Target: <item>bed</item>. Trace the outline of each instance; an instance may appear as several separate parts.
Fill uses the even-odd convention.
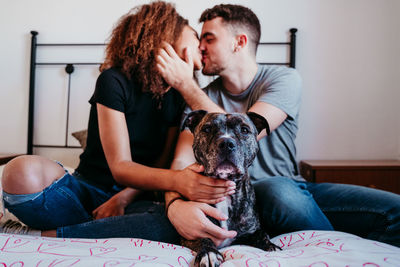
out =
[[[149,240],[131,238],[85,239],[51,238],[5,234],[0,233],[0,266],[189,266],[194,259],[194,253],[186,247]],[[29,104],[28,141],[27,154],[40,154],[53,150],[65,152],[65,149],[74,151],[72,156],[76,159],[66,166],[72,171],[85,140],[84,127],[87,123],[87,115],[72,115],[76,108],[71,108],[74,93],[71,84],[75,84],[72,74],[76,72],[79,66],[89,66],[97,69],[100,62],[95,60],[85,61],[67,60],[46,62],[43,57],[38,62],[37,57],[37,48],[72,47],[93,47],[103,49],[105,44],[64,44],[37,43],[38,32],[32,31],[32,39]],[[265,252],[249,246],[230,246],[221,250],[226,260],[221,266],[313,266],[317,267],[328,266],[400,266],[400,248],[376,241],[365,239],[351,234],[335,231],[299,231],[274,237],[272,241],[283,249],[282,251],[272,252]],[[65,69],[65,94],[66,98],[64,117],[61,138],[59,132],[55,141],[46,137],[41,138],[43,134],[39,129],[41,120],[40,109],[43,105],[36,103],[40,97],[36,89],[37,68],[47,68],[53,66]],[[295,68],[296,35],[297,29],[290,29],[289,33],[288,42],[279,42],[261,43],[261,47],[268,46],[282,46],[285,56],[288,60],[277,62],[261,59],[259,63],[285,65]],[[0,205],[0,220],[17,219]],[[50,152],[50,157],[58,159],[56,155]],[[96,78],[97,73],[92,73],[92,79]],[[88,107],[84,107],[83,113],[88,112]],[[4,165],[0,169],[0,178],[3,169]],[[72,134],[79,140],[73,140]],[[86,97],[84,103],[88,106]]]
[[[147,240],[127,238],[99,239],[62,239],[0,234],[0,266],[189,266],[193,259],[193,254],[188,248]],[[258,249],[246,246],[230,246],[221,250],[226,260],[221,266],[311,266],[315,267],[332,266],[400,266],[400,249],[386,244],[360,238],[356,236],[340,232],[307,231],[284,234],[271,240],[281,246],[283,250],[276,252],[265,252]]]

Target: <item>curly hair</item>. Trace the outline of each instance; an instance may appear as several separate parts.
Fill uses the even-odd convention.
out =
[[[119,68],[128,79],[134,80],[140,84],[143,92],[149,92],[153,93],[154,97],[160,100],[168,87],[168,85],[163,79],[156,69],[155,58],[156,53],[161,47],[163,41],[173,44],[179,37],[183,30],[184,26],[188,25],[188,21],[179,15],[172,4],[160,1],[135,7],[131,10],[119,20],[112,32],[109,43],[106,48],[104,63],[100,66],[100,71],[113,67]]]
[[[259,20],[253,11],[246,7],[239,5],[225,4],[221,4],[205,10],[201,15],[199,22],[203,22],[211,20],[217,17],[221,17],[226,24],[230,25],[233,30],[237,27],[241,27],[247,30],[253,49],[255,55],[257,51],[258,44],[260,40],[261,30],[261,26]]]

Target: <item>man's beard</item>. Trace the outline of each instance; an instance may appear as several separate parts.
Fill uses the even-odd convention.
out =
[[[205,64],[202,69],[202,74],[209,76],[212,76],[219,75],[222,71],[224,69],[216,65],[211,64],[211,66],[208,66],[206,69]]]

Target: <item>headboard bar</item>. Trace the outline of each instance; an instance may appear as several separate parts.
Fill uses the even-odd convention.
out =
[[[63,63],[59,62],[53,62],[49,63],[45,62],[38,62],[34,65],[39,66],[39,65],[43,66],[60,65],[64,65],[68,64],[77,65],[99,65],[103,64],[99,62],[88,62],[90,63],[84,62],[69,63],[61,62]]]
[[[288,42],[260,42],[259,45],[284,45],[289,46],[290,50],[289,51],[289,62],[284,63],[280,62],[272,63],[271,62],[267,63],[259,63],[262,65],[286,65],[292,68],[295,68],[296,48],[296,34],[297,30],[296,28],[292,28],[288,31],[290,31],[290,41]]]
[[[296,58],[296,35],[297,29],[295,28],[291,28],[290,31],[290,64],[289,66],[293,68],[295,68]]]
[[[40,43],[36,45],[39,46],[80,46],[105,46],[108,44],[104,43]]]
[[[71,89],[71,74],[74,72],[74,68],[73,64],[67,64],[65,68],[65,70],[68,75],[68,88],[67,103],[66,122],[65,142],[65,146],[68,146],[68,140],[69,122],[70,99]]]
[[[35,85],[35,80],[36,62],[36,58],[37,38],[38,32],[36,31],[31,31],[31,48],[30,71],[29,94],[28,118],[28,131],[27,150],[27,154],[31,155],[33,151],[33,127],[34,111],[34,107]]]
[[[38,31],[31,31],[31,50],[30,73],[29,100],[28,123],[28,130],[27,153],[29,155],[33,154],[33,147],[58,148],[82,148],[79,146],[72,146],[68,145],[68,140],[70,105],[71,81],[71,75],[74,71],[74,65],[100,65],[103,63],[97,62],[78,62],[74,63],[56,62],[36,62],[36,57],[37,47],[41,46],[44,47],[53,47],[68,46],[72,47],[77,46],[79,47],[84,46],[104,46],[107,44],[101,43],[37,43],[37,39]],[[68,75],[67,109],[66,116],[66,120],[65,145],[37,145],[33,144],[34,118],[35,85],[36,66],[55,66],[57,65],[66,66],[65,70]]]

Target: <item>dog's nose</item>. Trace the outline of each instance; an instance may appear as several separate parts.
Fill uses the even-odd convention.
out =
[[[218,143],[218,147],[222,150],[233,151],[235,148],[236,147],[234,141],[232,139],[228,138],[223,138],[221,139],[220,139]]]

